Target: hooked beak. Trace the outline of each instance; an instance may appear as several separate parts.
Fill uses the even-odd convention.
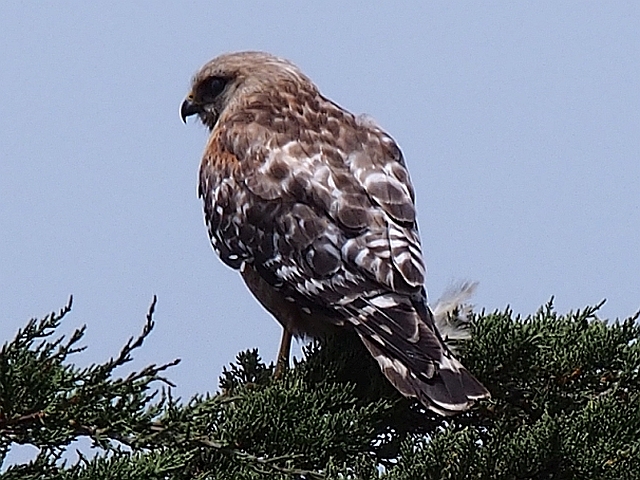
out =
[[[180,115],[182,120],[185,124],[188,117],[199,113],[202,111],[201,107],[193,102],[193,98],[190,94],[182,103],[180,109]]]

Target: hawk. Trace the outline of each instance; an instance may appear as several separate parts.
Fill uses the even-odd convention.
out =
[[[314,337],[335,329],[350,329],[355,331],[388,379],[403,396],[414,397],[428,408],[445,416],[466,410],[477,400],[488,397],[489,393],[458,361],[444,343],[427,302],[424,285],[425,270],[416,220],[415,195],[403,156],[395,141],[369,117],[354,115],[322,95],[312,81],[291,62],[263,52],[224,53],[203,66],[193,77],[191,89],[179,110],[184,121],[193,114],[211,131],[200,166],[198,193],[204,204],[205,221],[213,248],[226,265],[240,271],[249,289],[284,328],[278,363],[288,359],[291,335]]]

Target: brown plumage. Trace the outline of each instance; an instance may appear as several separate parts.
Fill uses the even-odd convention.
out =
[[[182,118],[196,114],[211,132],[200,167],[199,194],[204,203],[205,219],[212,245],[224,263],[241,271],[248,287],[290,334],[315,336],[336,328],[354,329],[377,361],[387,378],[404,395],[414,397],[433,411],[448,415],[468,409],[475,400],[488,397],[488,392],[451,354],[438,333],[423,289],[425,271],[417,228],[413,189],[401,151],[392,138],[368,118],[355,116],[321,95],[315,85],[290,62],[265,53],[247,52],[221,55],[205,65],[193,78],[192,88],[181,108]]]

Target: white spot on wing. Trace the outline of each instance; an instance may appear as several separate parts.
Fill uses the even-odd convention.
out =
[[[406,262],[411,262],[412,258],[411,254],[408,252],[403,252],[395,257],[396,262],[399,264]]]
[[[397,302],[390,296],[379,296],[369,300],[371,304],[379,308],[389,308],[397,305]]]
[[[459,361],[454,358],[454,357],[447,355],[443,353],[440,358],[439,363],[439,369],[445,369],[450,370],[454,372],[459,372],[461,368],[463,368]]]
[[[367,243],[368,248],[383,248],[389,246],[388,241],[384,238],[379,238],[374,240]]]
[[[375,358],[383,370],[387,370],[388,369],[393,370],[406,379],[409,375],[409,371],[403,363],[396,359],[392,359],[382,354],[374,356]]]
[[[368,255],[369,253],[368,249],[364,249],[360,251],[355,258],[354,261],[357,265],[362,265],[362,264],[364,260]]]
[[[391,329],[388,325],[382,324],[379,327],[388,334],[390,335],[394,334],[393,333]]]

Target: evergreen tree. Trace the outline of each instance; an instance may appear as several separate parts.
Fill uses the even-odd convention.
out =
[[[279,380],[272,379],[273,366],[264,363],[256,350],[241,352],[220,378],[218,393],[197,396],[185,403],[172,398],[167,369],[175,364],[153,365],[120,379],[116,371],[129,361],[153,328],[153,302],[141,336],[131,339],[116,357],[106,363],[78,369],[71,361],[85,332],[80,328],[66,340],[55,333],[70,306],[41,320],[32,320],[0,351],[0,458],[4,461],[11,444],[29,444],[41,449],[35,461],[3,468],[1,480],[186,479],[493,479],[640,479],[640,327],[635,316],[621,322],[605,322],[595,316],[600,305],[564,315],[557,314],[550,303],[528,318],[514,317],[510,310],[473,316],[473,337],[459,348],[466,366],[488,387],[494,397],[466,414],[448,418],[439,417],[400,395],[388,384],[357,338],[346,335],[310,343],[303,358]],[[61,454],[71,442],[82,436],[89,437],[103,452],[72,464],[61,461]]]

